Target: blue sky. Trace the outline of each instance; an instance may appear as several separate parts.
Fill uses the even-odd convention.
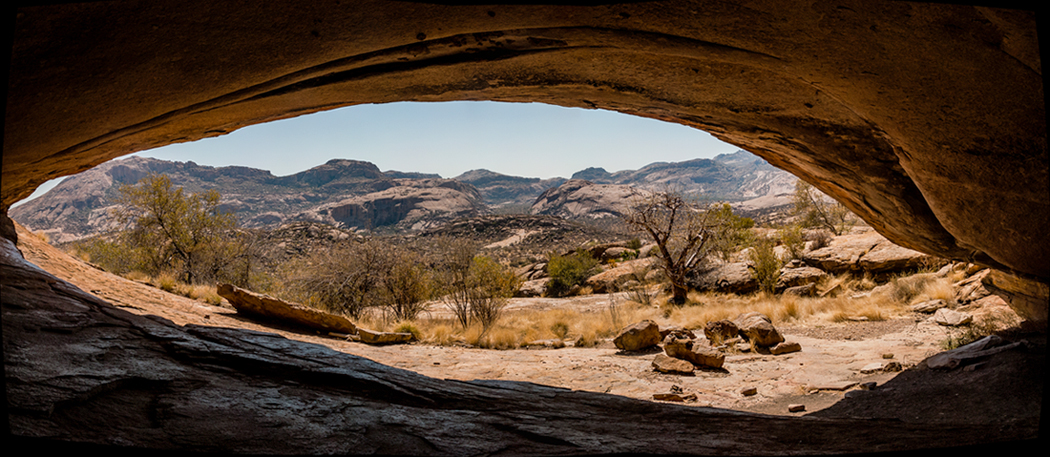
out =
[[[405,103],[353,106],[239,129],[224,136],[171,145],[139,153],[135,155],[215,166],[238,165],[268,170],[278,176],[294,174],[336,158],[363,160],[374,163],[383,171],[391,170],[432,173],[451,178],[473,169],[483,168],[504,174],[540,178],[567,177],[587,167],[601,167],[611,172],[639,168],[653,162],[675,162],[735,152],[738,148],[720,141],[702,131],[685,126],[607,111],[569,108],[533,103],[466,102]]]

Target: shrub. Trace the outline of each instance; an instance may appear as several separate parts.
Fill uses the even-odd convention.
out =
[[[551,280],[548,286],[548,293],[556,296],[565,295],[573,286],[582,285],[585,280],[593,274],[599,263],[588,251],[579,248],[574,254],[563,256],[551,253],[548,258],[547,270]]]
[[[776,255],[774,250],[775,246],[775,241],[769,238],[759,238],[754,243],[748,253],[749,259],[752,265],[754,275],[759,284],[760,290],[770,293],[774,292],[775,288],[783,263]]]
[[[802,227],[796,224],[791,224],[777,231],[777,236],[787,251],[788,259],[783,259],[789,261],[795,259],[801,259],[803,255],[805,246],[805,242]]]

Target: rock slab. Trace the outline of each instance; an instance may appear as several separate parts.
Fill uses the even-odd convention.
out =
[[[350,321],[344,317],[328,313],[302,305],[288,302],[274,298],[268,295],[255,293],[229,284],[219,284],[217,288],[217,293],[228,301],[239,312],[263,318],[276,320],[286,323],[293,323],[320,330],[351,334],[357,333],[357,327]]]

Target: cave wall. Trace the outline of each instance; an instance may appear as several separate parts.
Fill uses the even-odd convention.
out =
[[[47,180],[82,171],[112,158],[171,143],[224,134],[244,126],[355,104],[406,101],[492,100],[607,109],[696,127],[752,152],[806,180],[842,202],[895,243],[939,256],[976,262],[1044,282],[1050,279],[1050,205],[1043,86],[1034,12],[968,6],[874,1],[815,2],[768,0],[719,2],[681,1],[540,6],[530,5],[447,5],[417,2],[264,1],[104,2],[21,8],[16,13],[4,139],[2,205],[7,208]]]

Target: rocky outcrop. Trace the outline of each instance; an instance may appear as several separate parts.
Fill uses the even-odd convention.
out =
[[[357,333],[357,327],[350,321],[344,317],[335,315],[302,305],[277,299],[264,294],[260,294],[245,290],[230,284],[219,284],[217,288],[217,293],[228,301],[238,312],[281,323],[294,324],[328,332],[336,332],[348,334]]]
[[[829,273],[836,274],[847,272],[865,272],[877,275],[883,275],[900,271],[915,270],[928,265],[936,260],[927,254],[898,246],[875,231],[865,231],[860,233],[843,235],[833,238],[829,246],[806,252],[802,258],[808,265],[815,266]]]
[[[583,180],[570,180],[557,187],[549,189],[539,196],[529,210],[531,214],[537,214],[557,216],[567,219],[588,219],[617,218],[628,212],[631,204],[649,193],[627,185],[597,184]]]
[[[397,185],[381,191],[353,197],[325,204],[309,211],[293,215],[291,219],[329,223],[338,227],[350,229],[373,229],[383,227],[394,227],[404,230],[418,231],[437,226],[457,218],[476,216],[488,212],[476,190],[471,186],[451,180],[433,179],[418,180],[396,180]]]
[[[762,347],[769,347],[785,341],[785,339],[773,325],[768,317],[760,313],[754,312],[742,314],[733,319],[733,323],[739,328],[739,334],[747,339],[753,346]]]
[[[488,206],[493,208],[512,207],[529,207],[535,202],[537,197],[547,190],[561,185],[567,180],[563,178],[540,179],[506,175],[483,169],[469,171],[453,178],[454,180],[472,185],[477,188],[480,195]]]
[[[709,345],[703,340],[679,339],[675,339],[664,344],[663,348],[668,356],[686,361],[696,366],[700,366],[712,368],[722,368],[725,361],[725,354]]]

